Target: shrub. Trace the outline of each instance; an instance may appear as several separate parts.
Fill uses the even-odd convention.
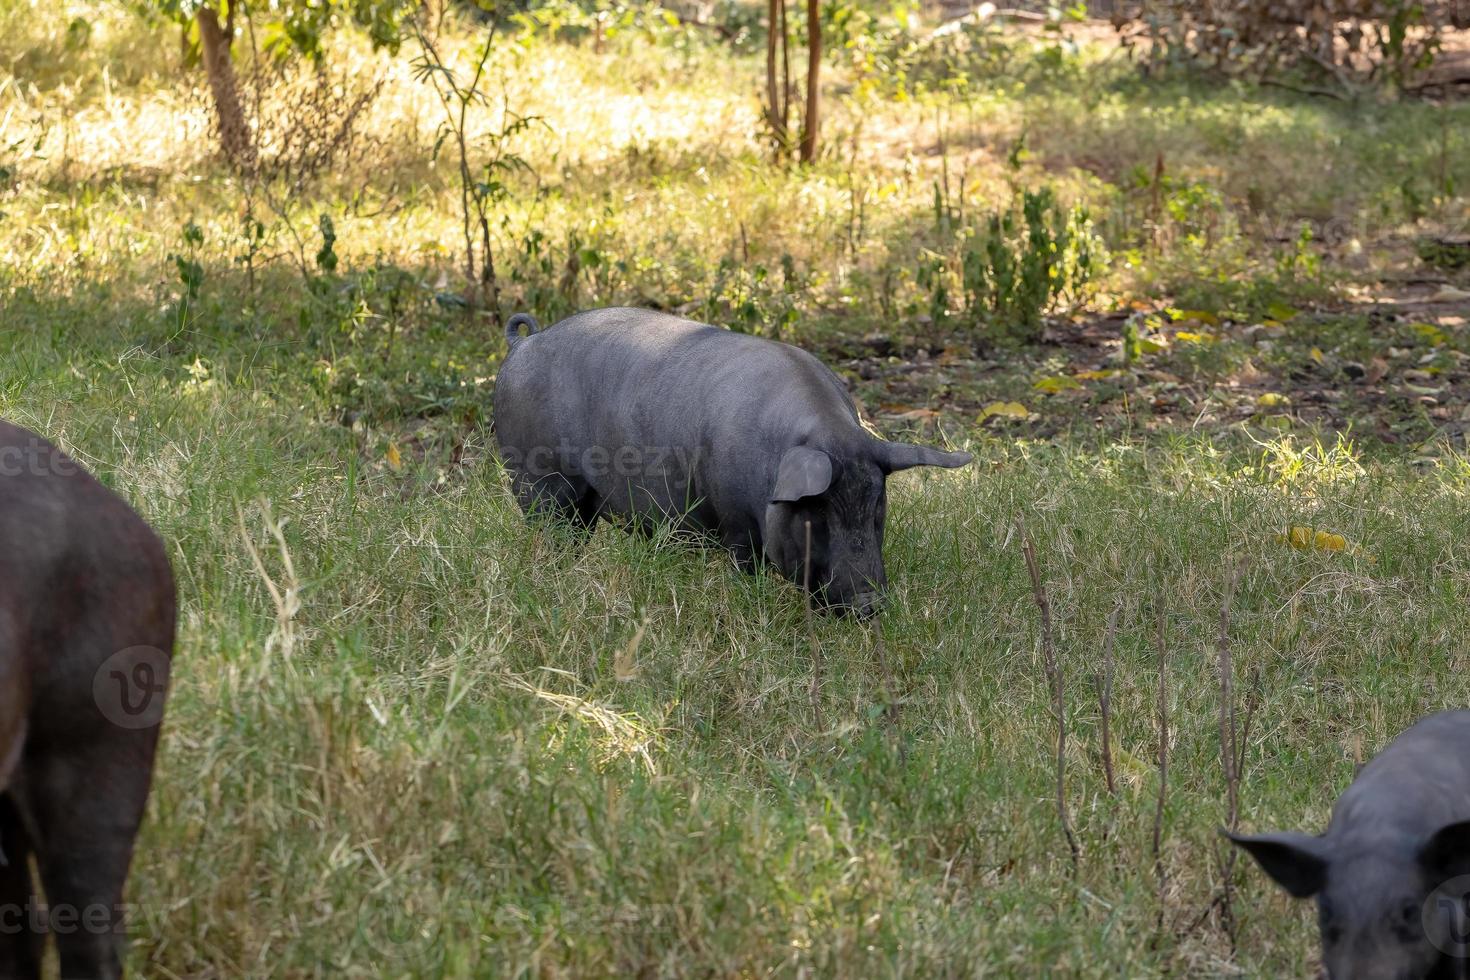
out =
[[[993,212],[958,233],[960,246],[950,263],[921,270],[921,285],[926,285],[937,302],[932,305],[938,322],[949,305],[950,267],[957,264],[961,324],[973,333],[995,339],[1035,340],[1040,334],[1044,315],[1083,304],[1093,280],[1105,263],[1105,249],[1093,230],[1086,208],[1062,206],[1049,186],[1037,191],[1022,191],[1015,205]]]

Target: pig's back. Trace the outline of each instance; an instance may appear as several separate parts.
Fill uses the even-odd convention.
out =
[[[578,313],[516,343],[499,373],[495,399],[497,429],[504,423],[519,429],[522,413],[535,412],[535,427],[543,437],[554,432],[575,442],[646,444],[651,440],[680,444],[702,441],[711,425],[738,418],[749,432],[791,416],[855,420],[856,415],[838,379],[812,355],[791,346],[662,313],[634,308],[607,308]]]
[[[503,368],[501,377],[514,384],[557,381],[572,373],[583,372],[583,381],[599,381],[610,390],[624,380],[658,382],[666,377],[685,385],[698,384],[710,371],[737,360],[767,362],[779,357],[784,345],[664,313],[636,308],[602,308],[575,314],[516,343]]]
[[[1404,731],[1366,765],[1335,806],[1331,827],[1342,832],[1352,827],[1380,829],[1394,826],[1409,831],[1432,830],[1449,823],[1470,820],[1470,710],[1453,710],[1430,715]]]

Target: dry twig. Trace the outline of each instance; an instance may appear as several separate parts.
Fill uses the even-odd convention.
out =
[[[1074,876],[1078,871],[1080,863],[1080,848],[1071,824],[1066,799],[1065,784],[1066,710],[1064,678],[1054,645],[1050,602],[1041,576],[1033,542],[1025,529],[1021,527],[1020,532],[1023,554],[1025,558],[1041,620],[1041,645],[1044,667],[1052,689],[1054,715],[1057,727],[1056,754],[1056,800],[1058,815],[1070,852]]]

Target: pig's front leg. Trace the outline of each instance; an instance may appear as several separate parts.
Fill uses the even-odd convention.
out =
[[[535,476],[525,472],[514,472],[512,478],[512,488],[523,511],[529,516],[565,521],[581,529],[590,529],[599,514],[597,494],[584,479],[556,472]]]
[[[721,543],[730,553],[738,570],[749,574],[756,572],[760,555],[756,544],[748,532],[741,530],[739,531],[726,531],[721,534]]]

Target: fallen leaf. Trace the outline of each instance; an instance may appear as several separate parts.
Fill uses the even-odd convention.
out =
[[[1383,357],[1374,357],[1370,362],[1365,372],[1364,379],[1368,384],[1377,384],[1385,378],[1389,370],[1389,365]]]
[[[1060,375],[1041,378],[1032,385],[1037,390],[1049,393],[1057,393],[1064,390],[1077,390],[1083,387],[1078,381],[1071,377]]]
[[[1022,404],[1018,402],[1012,401],[1010,402],[993,402],[983,407],[979,416],[979,421],[984,421],[989,418],[996,417],[1010,419],[1029,419],[1032,413]]]
[[[1241,383],[1247,385],[1259,383],[1266,380],[1267,375],[1255,366],[1252,359],[1247,358],[1236,373],[1236,379]]]
[[[937,418],[941,413],[930,409],[918,408],[898,413],[887,413],[887,418],[893,421],[922,421],[933,418]]]
[[[1218,337],[1214,334],[1208,333],[1184,331],[1180,331],[1175,334],[1176,340],[1204,345],[1214,344],[1218,341]]]
[[[1349,543],[1343,535],[1303,526],[1291,526],[1287,533],[1275,535],[1275,540],[1279,543],[1285,543],[1298,550],[1310,550],[1340,552],[1349,551]]]
[[[1261,408],[1273,408],[1290,405],[1290,398],[1282,394],[1273,392],[1269,392],[1259,395],[1255,400],[1255,404]]]
[[[1201,310],[1181,310],[1173,312],[1173,316],[1176,321],[1195,321],[1213,327],[1218,327],[1221,319],[1213,312]]]
[[[1300,311],[1287,305],[1280,303],[1273,303],[1267,306],[1267,312],[1271,318],[1280,322],[1285,323],[1298,316]]]
[[[1322,364],[1324,359],[1324,353],[1319,347],[1312,347],[1310,351],[1310,356],[1315,363]]]
[[[1077,373],[1075,377],[1081,380],[1098,380],[1107,379],[1119,376],[1121,372],[1116,369],[1098,369],[1084,371]]]
[[[1448,335],[1433,323],[1412,323],[1411,328],[1433,346],[1441,346],[1448,341]],[[1470,293],[1466,293],[1466,297],[1470,299]]]
[[[392,470],[397,471],[401,469],[402,465],[402,460],[400,451],[395,443],[390,442],[387,447],[385,454],[386,461]]]

